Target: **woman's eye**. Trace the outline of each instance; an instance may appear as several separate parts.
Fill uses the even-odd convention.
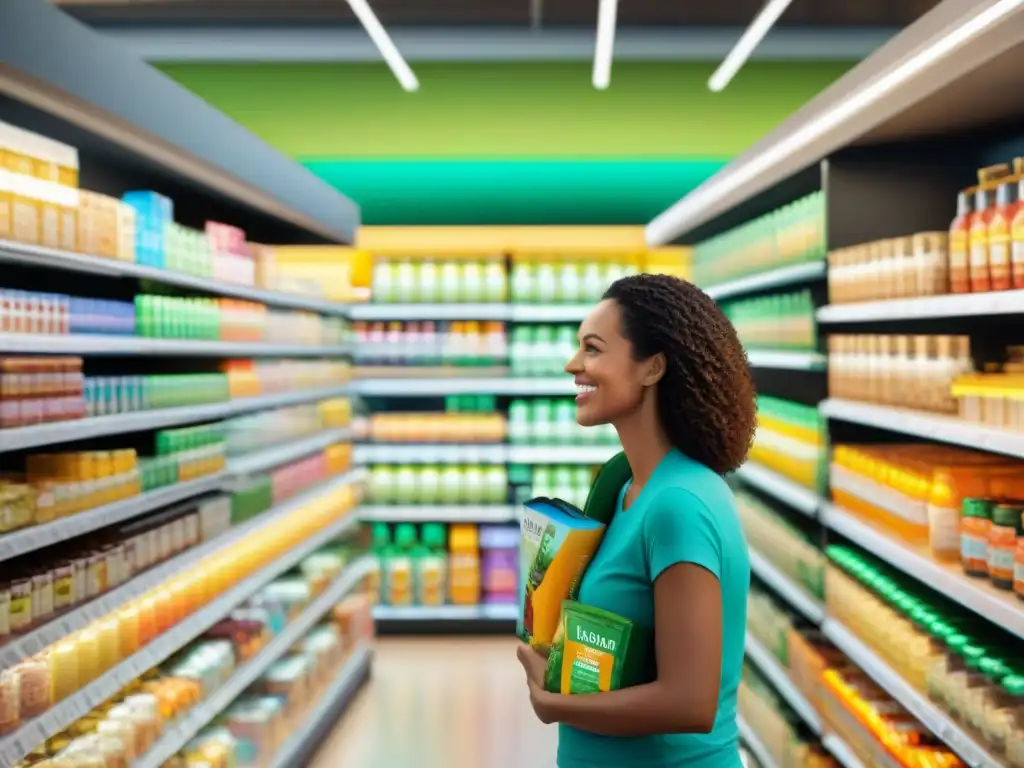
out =
[[[586,344],[584,349],[588,352],[596,353],[600,351],[597,347],[592,344]]]

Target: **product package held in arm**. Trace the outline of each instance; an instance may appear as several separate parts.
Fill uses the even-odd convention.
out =
[[[584,694],[606,692],[647,682],[653,679],[653,651],[649,631],[629,620],[607,611],[566,599],[562,604],[561,619],[548,659],[545,683],[546,690],[564,694]]]
[[[589,518],[570,504],[552,499],[540,498],[526,502],[521,519],[520,572],[520,608],[517,618],[517,635],[532,646],[546,648],[551,645],[557,629],[563,600],[570,596],[595,552],[605,529],[605,524]]]

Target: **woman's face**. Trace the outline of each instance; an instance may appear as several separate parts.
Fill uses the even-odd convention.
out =
[[[564,369],[574,376],[577,388],[577,422],[583,426],[594,426],[613,422],[637,409],[642,401],[650,367],[646,361],[635,361],[632,356],[632,344],[622,335],[620,308],[614,300],[604,300],[598,304],[581,324],[578,331],[578,349]]]

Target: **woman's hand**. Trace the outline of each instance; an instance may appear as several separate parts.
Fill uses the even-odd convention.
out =
[[[530,697],[530,701],[535,713],[540,721],[545,724],[552,724],[555,720],[552,705],[552,697],[556,695],[545,690],[544,686],[547,664],[547,652],[523,644],[518,647],[517,656],[525,671]]]

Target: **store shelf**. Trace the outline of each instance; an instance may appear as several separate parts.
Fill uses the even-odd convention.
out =
[[[511,319],[511,306],[504,303],[412,303],[379,304],[353,304],[350,309],[350,319],[357,321],[456,321],[460,320],[483,321],[507,321]]]
[[[989,753],[948,716],[899,676],[884,660],[839,622],[829,619],[823,625],[824,632],[833,644],[934,734],[944,742],[973,768],[1002,768],[1002,763]]]
[[[826,733],[822,739],[823,745],[836,760],[845,768],[868,768],[856,755],[847,743],[841,738],[833,733]]]
[[[751,349],[746,352],[749,364],[753,367],[764,368],[813,371],[824,370],[827,364],[827,359],[822,353],[814,352]]]
[[[471,443],[441,444],[373,443],[357,445],[354,450],[355,462],[362,464],[441,464],[460,463],[505,464],[508,459],[508,446],[501,444],[475,444]]]
[[[531,446],[514,445],[509,446],[508,463],[525,464],[557,464],[561,465],[572,464],[604,464],[623,449],[618,445],[597,445],[585,446],[568,444],[566,445]]]
[[[0,453],[97,437],[143,431],[176,425],[191,424],[222,419],[249,412],[297,405],[345,395],[350,390],[347,385],[236,399],[212,404],[143,411],[126,414],[89,418],[0,430]]]
[[[211,722],[249,687],[275,662],[289,651],[317,623],[376,567],[372,558],[365,557],[347,566],[339,577],[311,603],[259,652],[235,671],[228,680],[206,699],[167,727],[159,740],[133,763],[133,768],[159,768],[189,743],[205,726]]]
[[[0,562],[86,534],[192,498],[202,494],[218,490],[224,485],[228,473],[222,472],[189,481],[179,483],[63,518],[0,535]]]
[[[159,636],[138,652],[106,672],[99,678],[38,717],[25,723],[16,731],[0,740],[0,758],[7,765],[15,764],[37,746],[84,716],[95,707],[135,680],[145,671],[157,665],[215,624],[232,609],[270,581],[289,570],[309,554],[358,524],[358,517],[352,512],[324,529],[237,585],[229,589],[190,617]],[[223,547],[240,540],[238,529],[233,529],[228,535],[217,540]],[[258,516],[259,528],[280,517],[282,511]],[[309,499],[297,499],[286,503],[291,511]],[[321,493],[329,492],[330,487],[320,489]]]
[[[786,504],[795,510],[809,517],[816,517],[822,500],[817,493],[755,462],[749,461],[735,471],[734,475],[747,484]]]
[[[412,522],[416,523],[433,522],[458,523],[500,523],[515,522],[518,518],[517,514],[518,508],[512,505],[439,505],[434,506],[428,505],[362,505],[359,509],[360,519],[373,522]]]
[[[516,619],[518,609],[516,605],[497,604],[493,605],[459,606],[454,605],[438,606],[389,606],[379,605],[374,607],[373,616],[376,621],[413,621],[434,622],[457,621],[507,621]]]
[[[1024,5],[1018,0],[945,0],[913,22],[719,171],[716,175],[657,216],[645,229],[646,243],[653,247],[676,241],[691,241],[692,232],[701,227],[703,237],[720,232],[726,215],[764,195],[839,150],[856,145],[905,142],[992,125],[1011,124],[1020,113],[1020,104],[1008,105],[1001,94],[1021,85],[1021,20],[1024,16]]]
[[[831,305],[820,307],[815,314],[819,323],[849,323],[988,316],[1019,314],[1024,312],[1024,290],[1013,291],[948,295]]]
[[[702,288],[704,292],[714,299],[719,300],[757,291],[805,283],[824,278],[826,271],[826,262],[818,261],[786,266],[749,276]]]
[[[819,735],[823,732],[821,719],[813,706],[796,687],[790,678],[788,672],[760,641],[748,633],[745,642],[745,656],[752,661],[780,695],[814,733]]]
[[[1011,592],[995,589],[986,580],[972,579],[964,575],[958,564],[942,564],[931,558],[924,548],[906,544],[877,529],[839,506],[828,504],[823,507],[822,518],[826,526],[895,568],[918,580],[926,586],[957,602],[969,610],[1019,637],[1024,638],[1024,604]]]
[[[239,477],[262,473],[322,451],[332,445],[351,440],[351,430],[347,428],[335,428],[326,430],[311,436],[295,440],[286,444],[269,448],[246,455],[231,458],[228,462],[228,473],[234,477]]]
[[[260,225],[286,239],[275,242],[306,242],[315,238],[332,242],[353,243],[360,219],[359,207],[336,189],[143,60],[124,46],[111,44],[110,38],[71,18],[56,5],[35,0],[4,0],[0,34],[5,66],[0,74],[0,93],[14,101],[8,112],[15,112],[22,126],[71,143],[92,154],[93,161],[112,163],[136,179],[152,179],[157,188],[169,184],[189,190],[193,204],[208,217],[218,219],[217,212],[230,211],[256,217]],[[32,39],[50,41],[43,50]]]
[[[0,647],[0,659],[5,669],[31,656],[61,639],[119,608],[127,602],[144,594],[176,574],[191,567],[212,553],[233,545],[249,534],[291,513],[322,495],[328,494],[345,485],[362,481],[365,473],[359,468],[306,491],[293,499],[288,500],[211,540],[202,542],[177,556],[157,565],[129,581],[89,602],[76,607],[29,632],[12,639]],[[44,546],[72,537],[60,529],[53,532],[62,538],[42,539],[40,543]],[[68,523],[75,521],[73,517],[56,523]],[[356,519],[354,514],[350,524],[355,524]]]
[[[405,378],[368,378],[353,381],[353,391],[364,396],[377,396],[408,397],[461,395],[466,394],[489,394],[501,396],[546,396],[575,395],[576,387],[570,376],[547,378],[447,378],[427,379]]]
[[[237,342],[179,339],[159,339],[128,335],[72,334],[57,335],[39,334],[0,334],[0,353],[74,354],[79,355],[236,357],[242,358],[267,357],[327,358],[351,355],[352,349],[349,345],[331,346],[253,342]]]
[[[369,644],[364,644],[354,650],[335,679],[324,692],[315,706],[279,749],[270,764],[270,768],[294,768],[307,763],[306,757],[314,754],[323,743],[330,730],[334,728],[339,717],[370,675],[373,653]]]
[[[750,727],[741,716],[737,716],[737,723],[741,740],[748,748],[750,752],[757,761],[760,768],[777,768],[777,764],[770,754],[758,735]]]
[[[813,598],[800,586],[793,581],[762,555],[751,549],[749,555],[751,570],[759,579],[767,585],[781,598],[805,617],[816,624],[820,624],[824,619],[824,609],[820,602]]]
[[[257,288],[119,260],[0,240],[0,262],[40,268],[126,279],[146,280],[166,285],[186,288],[212,295],[237,298],[258,302],[275,307],[311,311],[324,315],[347,316],[349,306],[316,297]]]
[[[882,406],[839,399],[829,398],[819,405],[820,412],[830,418],[971,448],[1018,457],[1024,457],[1024,435],[982,426],[956,417],[933,414],[907,409]]]

